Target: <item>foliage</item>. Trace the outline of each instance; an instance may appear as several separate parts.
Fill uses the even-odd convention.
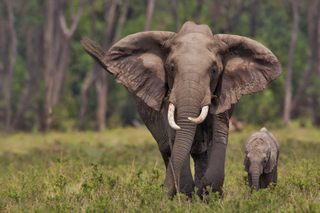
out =
[[[33,134],[18,133],[1,135],[0,148],[0,212],[99,212],[103,211],[112,212],[163,212],[300,212],[320,212],[320,171],[319,158],[320,148],[319,131],[315,129],[300,129],[293,127],[292,128],[272,130],[280,142],[279,179],[278,185],[256,192],[251,192],[244,180],[246,174],[243,167],[244,143],[246,138],[253,129],[240,133],[231,133],[228,146],[226,166],[226,175],[224,187],[224,198],[220,199],[214,194],[210,193],[207,198],[208,202],[204,203],[195,195],[191,201],[182,196],[180,200],[176,197],[171,201],[162,190],[164,175],[164,166],[156,145],[147,130],[143,128],[135,129],[130,128],[109,130],[101,133],[91,132],[82,133],[78,132],[57,133],[53,132],[45,135],[37,133]]]
[[[233,2],[216,0],[203,0],[199,18],[199,22],[207,24],[212,28],[214,33],[229,33],[252,37],[270,48],[280,60],[283,66],[283,73],[281,77],[271,84],[266,91],[243,98],[236,108],[235,115],[247,123],[259,124],[279,120],[282,114],[284,94],[284,87],[288,49],[289,45],[291,25],[291,14],[289,1],[272,0],[260,2],[248,0],[242,0]],[[79,127],[80,101],[81,87],[87,73],[93,68],[93,60],[83,50],[80,44],[81,37],[90,37],[102,44],[105,37],[104,32],[106,28],[105,11],[111,4],[112,0],[96,0],[86,4],[80,22],[71,42],[70,61],[63,86],[63,94],[53,112],[53,128],[61,130]],[[26,40],[26,30],[31,28],[43,30],[45,14],[45,1],[34,0],[30,1],[15,0],[15,25],[18,36],[18,56],[13,78],[11,107],[13,111],[13,117],[17,112],[17,104],[21,96],[30,71],[27,65]],[[103,77],[108,79],[108,96],[106,117],[107,127],[116,127],[120,125],[131,125],[138,117],[133,107],[133,102],[124,88],[116,83],[110,75],[106,73]],[[39,74],[40,83],[37,92],[32,98],[32,102],[25,111],[22,116],[20,123],[17,128],[26,130],[39,129],[43,112],[45,86],[43,76]],[[294,63],[293,92],[295,92],[305,66],[308,42],[306,14],[308,3],[301,3],[301,29],[299,33]],[[144,26],[146,10],[146,1],[136,0],[130,0],[127,19],[121,32],[121,37],[143,30]],[[160,0],[156,2],[151,30],[166,30],[175,31],[176,25],[169,2],[165,0]],[[92,86],[88,93],[86,120],[84,128],[91,129],[95,128],[97,102],[96,87]],[[177,1],[177,8],[178,24],[180,25],[187,20],[195,20],[194,16],[197,6],[197,0],[191,1]],[[4,121],[3,109],[5,104],[0,96],[0,121]],[[305,105],[302,116],[308,117],[312,116],[312,112]],[[239,16],[234,20],[233,27],[228,28],[228,22],[239,12]],[[319,82],[314,80],[308,91],[318,88]],[[93,32],[92,20],[94,15],[96,19],[96,31]],[[70,12],[73,8],[67,8],[67,21],[70,22]],[[255,2],[256,6],[252,10],[250,3]],[[79,1],[72,2],[69,7],[76,5]],[[238,10],[243,5],[249,5],[242,10]],[[0,129],[3,129],[4,122],[0,122]],[[253,27],[252,22],[253,15],[256,21]],[[40,63],[40,73],[44,70]],[[3,11],[3,3],[0,2],[0,7]],[[6,13],[1,13],[2,17]]]

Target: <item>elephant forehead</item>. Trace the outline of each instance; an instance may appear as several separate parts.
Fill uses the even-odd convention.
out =
[[[188,21],[189,22],[184,23],[182,27],[181,28],[178,33],[179,35],[191,33],[200,33],[207,36],[213,36],[212,32],[208,25],[203,25],[205,24],[199,25],[192,22]]]
[[[213,42],[212,38],[211,38],[206,35],[199,33],[189,33],[181,36],[178,36],[176,40],[176,43],[182,46],[184,45],[187,46],[194,48],[206,48],[210,47],[211,44],[213,44]]]
[[[197,33],[193,33],[180,37],[173,45],[172,51],[171,53],[174,59],[175,58],[180,58],[183,62],[184,64],[188,63],[190,64],[195,63],[199,65],[204,65],[207,63],[211,63],[215,60],[215,56],[211,50],[213,45],[213,42],[205,36],[201,34]]]
[[[246,148],[249,152],[267,152],[269,147],[267,143],[263,137],[259,137],[258,135],[254,135],[249,139],[249,143],[248,141]]]
[[[141,54],[139,58],[142,60],[143,64],[143,66],[150,70],[154,73],[155,73],[157,77],[163,81],[165,81],[165,74],[163,64],[163,60],[158,56],[154,54],[150,53],[143,53],[145,54]]]

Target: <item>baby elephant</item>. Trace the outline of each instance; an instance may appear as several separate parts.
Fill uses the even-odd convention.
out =
[[[273,135],[264,127],[260,131],[255,133],[251,135],[246,144],[246,154],[244,162],[245,169],[248,173],[248,182],[251,187],[257,190],[261,188],[266,188],[271,182],[276,184],[277,180],[277,167],[279,155],[279,147],[278,143]]]

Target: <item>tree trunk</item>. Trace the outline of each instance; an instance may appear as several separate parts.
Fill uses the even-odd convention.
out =
[[[94,80],[94,72],[93,70],[88,72],[87,73],[84,80],[84,81],[81,86],[80,101],[80,109],[79,126],[80,130],[84,130],[85,128],[85,117],[87,110],[87,104],[88,100],[87,93],[91,85],[93,84]]]
[[[54,58],[53,49],[54,29],[55,31],[54,24],[55,8],[55,4],[53,0],[48,0],[47,2],[46,0],[45,11],[44,34],[44,74],[45,86],[44,109],[44,121],[42,122],[44,125],[44,130],[48,129],[51,124],[51,120],[52,105],[51,101],[52,85],[53,84],[52,80],[52,75],[54,67]]]
[[[107,105],[107,88],[106,75],[104,70],[103,70],[99,67],[98,67],[94,70],[96,70],[95,75],[96,73],[96,85],[95,83],[98,98],[97,101],[97,108],[96,115],[97,127],[98,131],[102,131],[105,129]]]
[[[320,16],[318,13],[317,28],[317,47],[318,51],[317,60],[317,67],[315,70],[314,74],[315,78],[312,80],[314,80],[313,84],[314,83],[311,96],[312,101],[311,105],[313,117],[313,125],[317,127],[320,127],[320,79],[320,55],[319,51],[320,45]],[[320,4],[318,4],[318,12],[320,8]]]
[[[258,2],[251,4],[249,11],[250,10],[249,28],[250,30],[250,37],[254,38],[256,36],[256,32],[257,24],[258,26],[257,20],[259,20],[259,16],[258,18],[260,6],[260,1],[256,1]]]
[[[46,1],[45,17],[44,40],[44,55],[45,59],[44,62],[45,90],[44,117],[44,130],[48,130],[51,129],[53,109],[58,102],[62,91],[66,68],[67,68],[69,61],[69,55],[71,39],[78,25],[82,12],[83,4],[83,0],[80,0],[79,7],[76,13],[72,13],[72,22],[69,28],[67,25],[64,13],[67,7],[67,0],[62,0],[58,2],[51,0]]]
[[[38,94],[39,88],[39,74],[40,62],[39,58],[41,58],[41,52],[40,48],[33,48],[36,46],[40,46],[40,33],[38,27],[27,26],[25,34],[26,34],[26,56],[27,76],[25,85],[21,95],[18,102],[17,111],[13,120],[12,126],[18,129],[25,125],[21,124],[24,123],[23,119],[25,111],[28,109]]]
[[[147,11],[146,15],[146,19],[145,24],[144,31],[149,31],[151,29],[152,19],[153,21],[154,8],[155,4],[155,0],[148,0]]]
[[[81,95],[80,118],[80,129],[84,128],[85,117],[87,105],[87,92],[93,82],[95,83],[95,85],[97,96],[96,121],[97,130],[101,131],[105,129],[107,106],[107,88],[108,88],[105,71],[99,65],[95,64],[92,69],[87,75],[82,86]],[[105,12],[106,28],[105,26],[106,31],[103,33],[105,39],[103,42],[103,48],[107,50],[115,40],[120,38],[121,32],[123,28],[126,21],[129,3],[129,1],[125,0],[121,2],[119,0],[113,0],[109,8],[106,8]],[[92,8],[92,21],[93,19],[92,28],[93,34],[96,34],[95,13]],[[121,11],[119,22],[116,17],[118,16],[119,10]],[[119,9],[120,3],[122,3],[121,10]]]
[[[178,9],[178,5],[177,0],[168,0],[168,3],[170,6],[171,13],[173,17],[174,23],[174,27],[176,31],[177,31],[180,26],[180,23],[178,14],[177,9]]]
[[[285,90],[284,105],[283,120],[286,126],[287,125],[288,125],[290,121],[291,117],[290,113],[291,113],[292,90],[292,84],[293,66],[294,56],[296,45],[298,35],[299,27],[298,2],[295,0],[291,0],[292,14],[292,25],[291,38],[289,48],[288,60],[287,69],[286,83]]]
[[[116,29],[115,35],[113,40],[116,41],[117,41],[121,38],[121,34],[127,19],[127,17],[129,6],[129,0],[123,0],[121,10],[119,21],[117,26]]]
[[[5,52],[5,48],[0,48],[0,98],[2,98],[3,94],[3,83],[5,76],[5,70],[4,66],[5,62],[5,57],[6,53]],[[6,29],[5,24],[5,19],[2,14],[1,16],[0,23],[0,46],[3,47],[5,46],[6,42],[6,38],[5,33]],[[1,104],[0,106],[1,108]],[[0,117],[1,118],[1,114]],[[1,120],[3,119],[0,119]]]
[[[97,106],[96,113],[97,127],[98,131],[101,131],[105,129],[106,118],[107,106],[107,89],[108,87],[106,79],[106,74],[104,68],[103,70],[100,66],[95,68],[94,70],[96,91],[97,95]],[[117,15],[118,7],[120,2],[118,0],[114,0],[108,10],[106,10],[105,15],[107,25],[104,37],[106,38],[103,43],[104,50],[105,49],[109,49],[109,48],[113,42],[116,32],[117,20],[116,18],[118,14]]]
[[[192,15],[194,22],[199,23],[200,19],[201,12],[203,7],[203,0],[197,0],[196,2],[196,6],[194,12],[193,10],[193,15]]]
[[[311,76],[313,70],[316,69],[315,64],[316,66],[317,54],[317,41],[317,25],[318,5],[318,1],[316,0],[309,4],[308,11],[308,23],[307,21],[308,29],[308,56],[305,68],[299,82],[297,91],[292,103],[291,113],[292,117],[297,117],[300,111],[300,107],[303,100],[305,96],[305,91],[310,82]]]
[[[7,27],[6,33],[8,33],[8,41],[7,39],[8,45],[7,59],[4,63],[4,66],[6,70],[6,77],[4,83],[3,81],[4,86],[3,88],[5,107],[5,126],[7,130],[9,130],[11,125],[12,112],[11,107],[12,109],[11,102],[11,95],[12,81],[15,63],[16,63],[17,51],[17,36],[16,31],[14,25],[15,19],[14,14],[13,1],[11,0],[5,0],[4,3],[5,10],[7,18],[6,29]]]

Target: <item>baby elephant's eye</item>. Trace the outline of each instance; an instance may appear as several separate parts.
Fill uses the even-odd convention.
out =
[[[263,161],[264,164],[268,163],[267,162],[267,158],[264,158]]]

